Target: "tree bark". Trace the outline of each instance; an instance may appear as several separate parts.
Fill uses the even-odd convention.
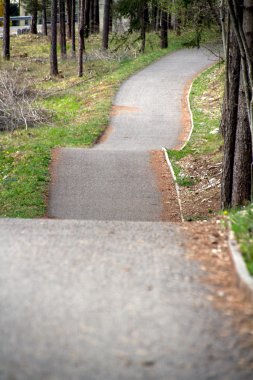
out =
[[[234,158],[233,181],[232,206],[233,207],[244,205],[250,201],[251,193],[251,171],[252,153],[251,134],[246,104],[244,83],[243,79],[243,75],[241,72],[239,96],[238,113],[238,120],[236,134],[235,149]]]
[[[72,2],[71,0],[67,0],[66,4],[67,6],[67,37],[70,41],[71,37],[71,28],[72,22],[71,22],[72,6]]]
[[[48,35],[47,24],[47,0],[43,0],[42,3],[42,31],[43,35],[47,36]]]
[[[229,79],[227,85],[228,86],[223,108],[223,118],[222,122],[223,126],[224,144],[223,167],[221,185],[221,203],[222,209],[230,208],[232,205],[233,178],[234,164],[234,159],[236,140],[236,136],[238,113],[239,90],[240,78],[240,53],[239,48],[235,34],[231,33],[227,59],[228,73]]]
[[[76,11],[75,0],[72,0],[71,3],[71,52],[72,58],[75,58],[76,54],[76,50],[75,35],[75,13]]]
[[[243,5],[243,21],[242,28],[239,23],[239,32],[245,48],[241,51],[241,67],[243,68],[240,81],[239,104],[239,113],[236,140],[233,192],[232,201],[232,205],[235,206],[243,205],[248,201],[252,200],[252,144],[253,114],[253,90],[252,85],[253,75],[252,71],[253,65],[253,0],[244,0]],[[246,65],[245,62],[245,57],[246,55]],[[245,56],[244,57],[243,50],[244,50]]]
[[[59,0],[59,4],[60,22],[60,41],[61,57],[63,60],[66,59],[67,55],[66,38],[66,29],[65,10],[65,0]]]
[[[158,32],[160,30],[161,24],[161,10],[159,7],[157,12],[156,27],[156,31]]]
[[[90,33],[93,34],[94,34],[95,28],[95,20],[94,5],[94,0],[90,0]]]
[[[104,9],[104,17],[103,34],[102,47],[105,51],[106,50],[108,49],[109,41],[109,37],[110,19],[110,0],[105,0]]]
[[[112,32],[113,28],[113,17],[112,10],[113,4],[113,0],[110,0],[110,8],[109,23],[109,33]]]
[[[58,69],[57,50],[57,0],[51,0],[51,46],[50,59],[50,63],[51,75],[55,76],[58,75]]]
[[[6,60],[10,60],[10,0],[5,0],[4,3],[4,13],[3,32],[3,58]]]
[[[95,22],[94,27],[94,33],[99,33],[99,26],[100,22],[99,17],[99,0],[94,0],[94,18]]]
[[[158,9],[157,4],[152,3],[152,30],[155,31],[156,29],[157,19],[158,13]]]
[[[162,11],[161,14],[161,48],[164,49],[168,47],[168,15],[166,11]]]
[[[85,4],[84,19],[84,34],[85,38],[88,38],[90,33],[90,7],[91,1],[89,0],[85,0]]]
[[[37,34],[37,26],[38,12],[34,4],[34,8],[32,14],[31,25],[30,30],[31,34]]]
[[[140,13],[141,23],[141,53],[143,53],[145,52],[146,42],[146,10],[147,4],[146,0],[144,0],[142,4],[141,5]]]
[[[79,19],[79,60],[78,58],[79,65],[79,69],[78,73],[79,77],[82,77],[83,75],[83,57],[85,45],[84,44],[84,20],[85,4],[85,0],[80,0]]]

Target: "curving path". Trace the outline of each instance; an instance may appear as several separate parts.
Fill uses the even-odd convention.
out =
[[[232,327],[231,320],[215,310],[208,300],[209,288],[200,282],[201,272],[196,263],[187,259],[183,248],[184,236],[179,225],[159,222],[162,204],[155,177],[150,165],[150,149],[158,149],[161,145],[172,146],[176,144],[180,130],[180,102],[185,81],[209,61],[203,51],[184,50],[167,57],[136,75],[124,84],[115,100],[114,115],[112,119],[112,133],[107,141],[91,150],[61,149],[54,165],[55,182],[51,188],[49,214],[54,217],[68,219],[91,219],[87,220],[24,220],[0,219],[0,380],[246,380],[252,380],[252,373],[248,365],[251,353],[241,345],[241,337]],[[163,105],[159,114],[162,93]]]
[[[186,49],[167,56],[128,79],[121,87],[114,101],[109,129],[111,132],[106,140],[91,150],[83,149],[60,149],[53,163],[54,178],[50,191],[48,213],[49,217],[65,219],[150,221],[159,221],[163,212],[163,201],[157,185],[156,173],[152,169],[150,152],[154,150],[161,150],[162,147],[173,148],[179,143],[179,137],[182,130],[182,100],[185,84],[201,69],[213,62],[213,58],[206,50],[196,49]]]

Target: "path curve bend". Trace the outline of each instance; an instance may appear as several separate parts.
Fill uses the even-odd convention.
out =
[[[150,221],[171,220],[170,216],[164,218],[166,206],[171,198],[163,193],[159,187],[163,180],[160,172],[154,171],[151,152],[155,150],[161,150],[162,147],[173,148],[179,143],[179,137],[182,131],[182,100],[186,83],[191,79],[202,69],[213,62],[213,58],[207,50],[201,49],[184,49],[164,57],[131,77],[123,83],[114,100],[108,137],[92,149],[60,149],[57,160],[53,161],[52,169],[54,174],[50,190],[48,213],[49,217],[65,219]],[[180,212],[179,207],[174,220],[180,220]]]

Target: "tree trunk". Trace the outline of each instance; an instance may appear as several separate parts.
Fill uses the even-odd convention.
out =
[[[145,52],[146,42],[146,9],[147,5],[146,0],[144,0],[143,5],[142,3],[140,12],[141,16],[141,48],[141,52],[143,53]]]
[[[243,79],[243,75],[241,73],[240,84],[239,96],[238,113],[238,120],[236,134],[235,148],[234,159],[233,182],[232,207],[235,207],[243,205],[249,201],[251,196],[251,172],[252,152],[251,135],[249,122],[245,96],[245,91]]]
[[[253,49],[253,0],[244,0],[243,15],[243,23],[242,27],[246,45],[247,63],[246,70],[241,75],[239,99],[239,114],[236,141],[234,173],[234,182],[232,202],[233,206],[243,205],[246,202],[252,200],[252,131],[253,127],[252,112],[252,95],[253,90],[252,85]],[[241,66],[244,66],[243,56],[242,54]]]
[[[161,48],[163,49],[168,48],[168,15],[166,11],[162,11],[161,14]]]
[[[90,29],[90,5],[91,1],[89,0],[85,0],[84,23],[84,37],[87,38],[89,37]]]
[[[239,91],[240,77],[240,53],[239,48],[235,34],[232,31],[230,38],[229,48],[227,60],[229,79],[227,85],[228,87],[226,92],[224,105],[223,108],[223,118],[222,122],[223,126],[224,144],[224,148],[223,165],[221,185],[221,203],[222,209],[230,208],[232,205],[233,177],[236,136],[238,112]]]
[[[30,30],[31,34],[37,34],[37,20],[38,12],[36,8],[34,8],[32,14],[31,25]]]
[[[67,37],[70,41],[71,37],[71,28],[72,22],[71,22],[72,6],[72,2],[71,0],[67,0],[66,2],[67,8]]]
[[[90,0],[90,33],[93,34],[94,34],[95,26],[95,20],[94,5],[94,0]]]
[[[10,58],[10,0],[5,0],[4,3],[4,14],[3,33],[3,57],[5,60],[9,60]]]
[[[47,24],[47,0],[43,0],[42,3],[42,31],[43,35],[47,36],[48,35]]]
[[[59,0],[59,4],[60,22],[60,43],[61,53],[61,57],[63,60],[66,59],[67,55],[66,40],[66,30],[65,11],[65,0]]]
[[[105,51],[106,50],[108,49],[109,39],[110,18],[110,0],[105,0],[104,9],[104,17],[103,34],[102,47]]]
[[[50,63],[51,75],[55,76],[58,75],[58,69],[57,50],[57,0],[51,0],[51,44]]]
[[[156,27],[156,31],[158,32],[160,30],[161,24],[161,10],[159,7],[157,12]]]
[[[72,0],[71,5],[71,52],[72,58],[75,58],[76,54],[75,34],[75,10],[76,12],[75,0]]]
[[[110,0],[110,9],[109,24],[109,33],[112,32],[113,28],[113,19],[112,10],[113,4],[113,0]]]
[[[99,0],[94,0],[94,18],[95,22],[94,27],[94,31],[95,33],[99,33],[99,20],[100,22],[99,17]]]
[[[168,29],[171,30],[172,28],[172,15],[170,11],[168,14]]]
[[[82,77],[83,75],[83,62],[84,46],[85,48],[84,41],[84,20],[85,4],[85,0],[80,0],[79,19],[79,61],[78,59],[79,65],[79,69],[78,73],[79,77]]]
[[[156,29],[157,17],[158,13],[158,9],[157,5],[153,3],[152,6],[152,30],[155,31]]]

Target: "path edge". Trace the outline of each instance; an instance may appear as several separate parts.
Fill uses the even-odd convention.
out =
[[[179,205],[181,221],[183,222],[185,221],[184,218],[182,210],[182,203],[181,201],[179,187],[176,178],[174,170],[168,155],[166,148],[163,147],[162,150],[164,153],[165,159],[166,161],[171,174],[175,185],[177,197],[177,200]]]
[[[229,232],[228,241],[229,253],[234,267],[238,285],[243,291],[244,292],[246,297],[252,302],[253,302],[253,279],[250,275],[247,268],[246,264],[242,256],[240,249],[233,232],[231,229],[231,225],[229,225]]]

